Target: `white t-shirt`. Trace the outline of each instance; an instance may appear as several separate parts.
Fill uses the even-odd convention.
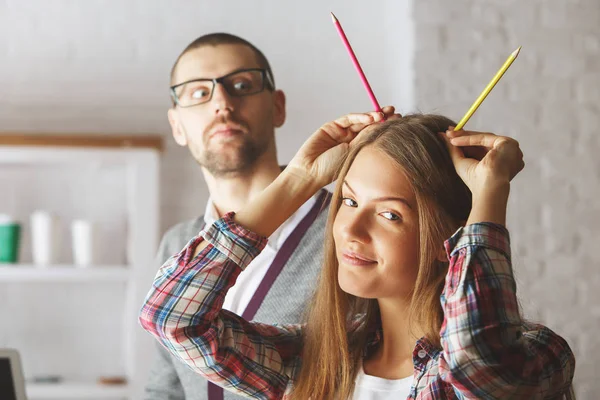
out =
[[[409,395],[413,380],[413,376],[395,380],[391,380],[368,375],[365,374],[362,365],[357,375],[354,393],[351,400],[393,400],[406,399]]]
[[[316,202],[320,192],[317,192],[314,196],[305,203],[289,218],[269,237],[267,246],[262,251],[247,267],[238,277],[234,286],[228,292],[224,301],[223,308],[233,312],[238,315],[242,315],[269,268],[278,251],[285,241],[297,226],[301,220],[305,217]],[[217,213],[210,198],[205,209],[204,220],[207,227],[213,224],[218,218]]]

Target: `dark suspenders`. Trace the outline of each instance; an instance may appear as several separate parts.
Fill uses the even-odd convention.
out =
[[[312,224],[323,210],[327,209],[331,198],[331,194],[325,190],[322,190],[316,202],[308,213],[299,223],[283,244],[277,253],[259,286],[247,306],[242,315],[245,320],[251,321],[260,307],[266,296],[285,265],[303,237]],[[224,393],[222,388],[208,381],[208,400],[223,400]]]

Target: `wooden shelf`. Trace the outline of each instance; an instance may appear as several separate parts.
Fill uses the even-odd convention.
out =
[[[163,147],[163,138],[159,135],[127,135],[105,134],[59,134],[49,133],[45,134],[22,132],[20,133],[0,133],[0,146],[26,146],[49,147],[82,147],[105,148],[148,148],[162,151]]]
[[[0,264],[0,283],[5,282],[29,282],[42,281],[47,282],[51,281],[60,282],[126,282],[130,276],[130,268],[123,266],[98,266],[82,267],[71,265],[61,265],[41,266],[25,264]]]
[[[92,383],[64,382],[65,383],[47,384],[27,384],[26,387],[27,396],[29,400],[46,399],[54,399],[58,400],[73,399],[122,399],[127,398],[130,394],[130,388],[126,385],[103,385]]]

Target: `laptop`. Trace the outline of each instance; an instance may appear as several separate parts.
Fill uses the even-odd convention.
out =
[[[27,400],[25,389],[25,382],[22,369],[20,357],[18,351],[13,349],[0,348],[0,399],[5,400]]]

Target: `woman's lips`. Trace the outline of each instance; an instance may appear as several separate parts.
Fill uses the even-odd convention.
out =
[[[368,258],[357,253],[349,251],[342,251],[342,257],[343,261],[348,264],[358,266],[369,266],[377,263],[376,261]]]

